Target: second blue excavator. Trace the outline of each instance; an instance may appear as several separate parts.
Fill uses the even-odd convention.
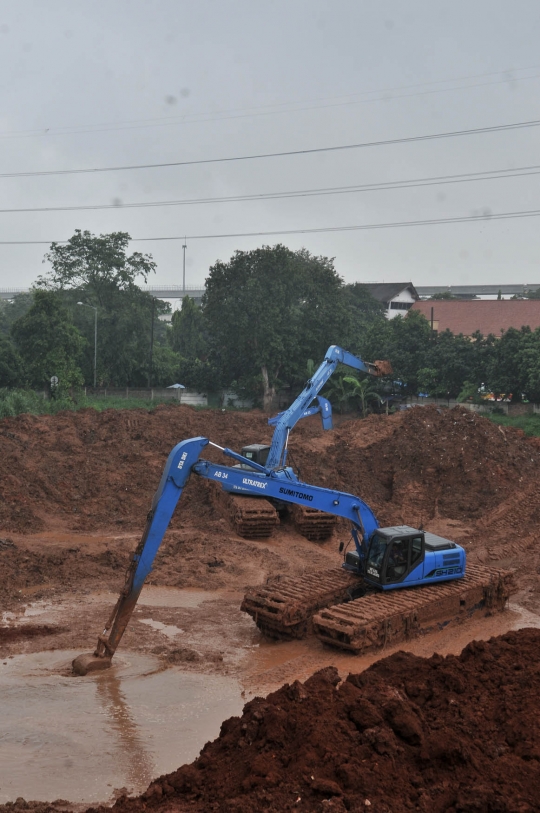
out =
[[[276,472],[287,465],[289,434],[299,420],[317,414],[321,415],[323,430],[333,429],[332,409],[330,401],[319,394],[340,364],[369,376],[380,377],[389,375],[392,371],[388,361],[367,362],[336,345],[331,345],[328,349],[321,364],[308,381],[302,391],[288,408],[269,420],[269,424],[275,427],[270,445],[255,443],[243,447],[240,454],[250,462],[241,465],[248,470],[252,462]],[[222,489],[212,489],[211,494],[217,506],[228,518],[235,532],[244,538],[253,539],[269,537],[281,518],[289,517],[298,532],[312,541],[321,541],[331,536],[335,526],[335,517],[314,507],[299,504],[291,506],[281,499],[261,494],[255,498],[249,489],[231,489],[225,481]]]

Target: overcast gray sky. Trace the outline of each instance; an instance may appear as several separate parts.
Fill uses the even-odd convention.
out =
[[[393,139],[540,119],[540,3],[536,0],[378,0],[190,0],[13,0],[0,4],[0,174],[185,161],[307,149]],[[235,201],[148,208],[0,214],[0,241],[65,240],[78,228],[97,233],[125,230],[134,238],[187,236],[187,285],[202,284],[211,264],[235,252],[277,242],[332,257],[345,281],[412,281],[417,284],[540,282],[539,217],[385,229],[266,237],[225,237],[196,240],[189,236],[336,227],[468,216],[472,214],[540,210],[539,174],[481,181],[270,200]],[[300,191],[537,166],[540,171],[540,126],[525,129],[332,152],[235,162],[102,173],[0,178],[0,209],[122,204]],[[0,245],[0,287],[28,286],[46,268],[41,263],[47,245]],[[132,243],[132,248],[152,253],[158,264],[155,284],[182,284],[182,239],[169,242]]]

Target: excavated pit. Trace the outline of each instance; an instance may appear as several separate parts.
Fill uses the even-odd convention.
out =
[[[154,410],[65,413],[54,416],[21,416],[0,421],[0,631],[0,662],[42,652],[90,650],[123,583],[125,567],[141,533],[153,493],[170,448],[183,438],[204,435],[221,445],[239,449],[248,442],[270,442],[271,432],[262,413],[198,412],[187,407],[170,406]],[[291,453],[304,481],[357,494],[372,507],[382,525],[405,523],[451,538],[466,548],[469,564],[514,571],[518,610],[466,623],[398,644],[412,653],[457,652],[472,638],[499,634],[518,624],[536,625],[540,608],[540,553],[536,532],[540,521],[539,442],[511,429],[502,429],[461,408],[452,411],[427,407],[398,414],[343,422],[334,432],[323,433],[314,417],[297,426],[290,440]],[[366,667],[388,652],[357,658],[322,646],[317,640],[265,643],[253,622],[240,608],[246,586],[256,587],[277,576],[293,578],[339,567],[338,542],[348,537],[340,521],[329,540],[315,543],[298,534],[291,522],[279,524],[268,539],[245,540],[233,532],[223,511],[210,499],[206,482],[191,478],[150,575],[151,588],[168,591],[170,601],[139,605],[120,650],[158,663],[163,675],[178,669],[196,677],[213,676],[242,683],[248,696],[308,677],[321,666],[337,665],[342,677]],[[299,774],[292,769],[290,786],[280,772],[259,774],[253,787],[226,779],[218,747],[208,749],[208,772],[215,763],[215,783],[208,782],[208,795],[163,787],[143,800],[121,803],[139,809],[162,805],[173,810],[299,810],[365,809],[363,794],[373,787],[371,810],[393,810],[534,810],[527,794],[535,785],[529,769],[538,763],[532,743],[522,746],[508,727],[513,704],[534,714],[536,639],[512,644],[516,681],[501,675],[493,696],[511,685],[512,693],[498,719],[481,702],[472,714],[481,681],[459,665],[471,690],[452,697],[484,749],[478,721],[487,716],[491,740],[497,742],[499,722],[508,748],[486,762],[467,741],[470,762],[443,756],[426,763],[406,762],[410,776],[424,781],[411,789],[402,770],[401,740],[390,755],[371,750],[351,773],[370,776],[365,790],[326,770],[324,752],[317,744],[318,731],[325,733],[330,720],[324,704],[311,712],[311,728],[302,730],[311,755]],[[28,779],[29,792],[17,792],[21,797],[48,798],[31,792],[32,760],[24,748],[19,753],[19,772]],[[118,785],[109,788],[98,770],[92,774],[100,793],[67,798],[106,801]],[[384,783],[390,780],[389,757],[397,767],[399,796],[384,798]],[[441,716],[441,738],[448,736],[444,690],[433,685]],[[464,771],[462,785],[456,786],[446,761]],[[261,754],[269,756],[283,749],[267,738]],[[321,780],[317,789],[303,782],[312,767]],[[56,718],[56,730],[69,737],[71,722]],[[298,791],[301,802],[279,792],[283,780],[288,791]],[[173,749],[174,766],[191,758]],[[173,596],[175,590],[189,597],[189,607]],[[101,715],[100,724],[110,727],[114,714]],[[205,458],[222,461],[218,451],[210,448]],[[500,780],[499,759],[509,778]],[[339,784],[340,794],[322,780]],[[434,712],[429,737],[437,730]],[[524,727],[538,724],[517,717]],[[514,802],[506,792],[512,785]]]

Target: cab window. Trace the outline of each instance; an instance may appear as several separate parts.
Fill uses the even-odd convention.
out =
[[[370,544],[367,565],[370,567],[380,571],[381,569],[384,557],[387,547],[387,540],[383,537],[377,534],[375,534],[372,539]]]
[[[412,539],[411,548],[411,565],[417,563],[421,556],[422,552],[422,537],[416,537]]]
[[[386,571],[386,582],[392,582],[398,581],[404,577],[408,569],[408,565],[410,541],[409,539],[406,540],[397,540],[393,542],[388,557]]]

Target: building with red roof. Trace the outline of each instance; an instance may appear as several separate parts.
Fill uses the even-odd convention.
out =
[[[511,327],[518,329],[526,325],[533,330],[540,327],[540,300],[532,299],[528,300],[432,300],[416,301],[410,310],[420,312],[433,325],[433,329],[438,332],[448,330],[457,335],[470,336],[478,331],[485,336],[492,334],[498,338]]]

